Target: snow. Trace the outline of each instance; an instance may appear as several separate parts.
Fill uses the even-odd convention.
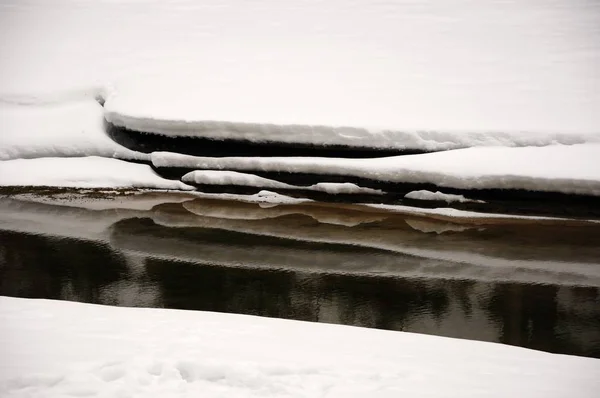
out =
[[[255,187],[275,189],[300,190],[318,191],[333,194],[382,194],[383,192],[379,190],[358,187],[357,185],[350,183],[319,183],[309,186],[298,186],[292,185],[246,173],[242,173],[230,171],[210,170],[199,170],[187,173],[182,177],[182,181],[190,183],[209,185],[229,185]]]
[[[435,153],[371,159],[301,158],[284,157],[258,158],[235,157],[225,158],[198,157],[164,152],[155,152],[151,155],[152,163],[158,167],[177,167],[221,169],[231,169],[245,171],[261,171],[344,175],[398,183],[431,183],[441,187],[464,189],[523,189],[537,191],[590,195],[600,195],[600,144],[569,145],[556,145],[541,147],[505,148],[499,147],[476,147]]]
[[[125,114],[127,107],[110,97],[106,105],[106,119],[112,124],[134,130],[173,136],[189,136],[204,137],[221,140],[228,139],[257,142],[278,142],[323,145],[341,145],[346,146],[406,150],[415,149],[429,151],[435,151],[462,148],[474,146],[541,146],[555,144],[574,144],[590,142],[600,142],[600,134],[592,133],[569,134],[547,133],[453,131],[408,131],[395,128],[363,128],[359,127],[294,124],[252,123],[208,120],[204,121],[174,120],[157,119],[149,117],[136,117]],[[134,103],[136,111],[144,101],[139,98],[127,100]],[[157,107],[152,109],[152,114],[160,112]],[[246,120],[251,119],[249,115]]]
[[[300,0],[291,3],[269,0],[247,3],[239,0],[177,1],[141,0],[129,3],[104,0],[73,3],[67,0],[7,0],[0,7],[0,52],[7,55],[0,60],[0,159],[97,156],[144,160],[148,155],[130,151],[112,142],[103,129],[103,121],[164,134],[189,135],[262,141],[434,150],[494,146],[509,147],[563,145],[570,147],[530,153],[538,160],[551,158],[557,162],[539,162],[540,174],[526,163],[530,152],[495,152],[489,148],[447,156],[464,156],[466,161],[430,157],[330,164],[335,174],[347,167],[351,173],[393,181],[433,181],[449,187],[506,187],[590,194],[598,194],[597,162],[589,156],[600,146],[600,87],[600,32],[597,26],[600,9],[594,2],[524,0],[520,2],[453,0],[447,2],[402,0],[379,2],[367,0],[319,2]],[[273,158],[265,168],[280,168],[313,160],[291,160],[277,167]],[[331,163],[316,162],[301,168],[322,171]],[[515,159],[525,165],[523,173],[513,164]],[[475,168],[471,157],[483,156]],[[433,161],[442,161],[437,171]]]
[[[486,137],[460,138],[459,132],[495,131],[492,141],[521,140],[521,133],[573,134],[575,143],[587,138],[578,134],[598,133],[600,100],[600,40],[597,25],[600,9],[595,2],[525,0],[520,2],[454,0],[445,2],[404,0],[377,2],[369,0],[315,2],[311,0],[288,2],[261,0],[249,3],[238,0],[176,1],[145,0],[126,2],[107,0],[72,3],[67,0],[11,0],[2,2],[0,52],[7,55],[0,62],[0,97],[5,101],[30,103],[54,101],[78,95],[95,96],[104,92],[110,117],[141,123],[145,120],[172,120],[179,123],[220,121],[283,125],[385,127],[422,131],[455,131],[454,139],[475,141]],[[553,138],[533,137],[528,142],[549,143]],[[433,146],[445,142],[449,136],[432,138]],[[417,133],[414,138],[428,140],[428,134]]]
[[[383,194],[383,191],[375,189],[360,187],[355,184],[351,183],[326,183],[322,182],[309,186],[309,189],[335,195],[338,194]]]
[[[0,161],[0,186],[45,186],[91,188],[118,188],[127,187],[189,190],[194,189],[179,181],[168,180],[159,176],[147,165],[131,163],[116,159],[96,157],[86,157],[82,158],[53,158],[19,159]]]
[[[415,397],[501,397],[526,395],[530,397],[594,397],[600,387],[600,360],[557,355],[503,345],[407,333],[228,314],[190,311],[108,307],[57,301],[19,299],[2,297],[0,301],[0,333],[2,357],[10,360],[0,363],[1,395],[7,397],[44,396],[49,398],[70,395],[170,397],[191,396],[215,397],[316,396],[339,397],[374,395],[378,397],[393,397],[404,395]]]
[[[443,201],[448,203],[455,202],[462,202],[460,203],[469,202],[477,202],[482,203],[482,201],[477,201],[469,199],[461,195],[445,194],[438,191],[434,193],[430,191],[424,190],[420,190],[416,191],[412,191],[403,196],[408,199],[422,200]]]
[[[126,149],[113,141],[106,134],[104,126],[103,108],[93,99],[77,99],[68,101],[46,104],[17,105],[0,103],[0,123],[2,130],[0,137],[0,160],[23,158],[100,156],[126,159],[145,160],[150,159],[148,155]]]

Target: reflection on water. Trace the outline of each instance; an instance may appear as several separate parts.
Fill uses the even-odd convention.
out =
[[[143,208],[91,209],[0,199],[0,295],[71,300],[114,305],[157,307],[217,311],[399,330],[505,343],[554,352],[600,357],[600,240],[597,227],[554,225],[455,225],[428,220],[406,219],[384,213],[364,214],[352,209],[292,206],[262,209],[256,205],[199,200],[153,205]]]

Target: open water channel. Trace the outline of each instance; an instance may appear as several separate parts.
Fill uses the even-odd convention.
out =
[[[515,221],[464,224],[346,206],[307,204],[276,206],[164,195],[138,195],[135,199],[107,205],[108,200],[51,200],[33,196],[0,198],[0,295],[77,301],[109,305],[155,307],[224,312],[369,327],[505,343],[552,352],[600,358],[600,224],[569,222]]]

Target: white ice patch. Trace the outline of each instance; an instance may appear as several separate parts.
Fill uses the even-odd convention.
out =
[[[99,156],[113,158],[145,160],[149,159],[149,155],[132,151],[116,143],[107,136],[104,126],[103,109],[94,99],[72,99],[57,103],[41,104],[17,105],[0,103],[0,160],[23,158]]]
[[[0,186],[46,186],[88,188],[152,188],[163,189],[192,190],[193,188],[179,181],[168,180],[157,175],[149,165],[130,163],[122,160],[96,157],[86,157],[84,158],[55,158],[19,159],[0,161]]]
[[[331,194],[373,194],[380,195],[384,193],[383,191],[375,189],[360,187],[355,184],[351,183],[318,183],[308,187],[312,190],[325,192]]]
[[[536,191],[591,195],[600,195],[600,144],[581,144],[577,145],[555,145],[543,147],[510,148],[490,147],[478,147],[426,154],[401,156],[373,159],[347,159],[298,157],[294,158],[274,157],[240,157],[220,158],[198,157],[156,151],[151,157],[153,164],[158,167],[180,167],[223,170],[229,169],[257,171],[341,175],[397,183],[430,183],[438,186],[462,189],[520,189]]]
[[[363,188],[351,183],[319,183],[309,186],[299,186],[288,184],[246,173],[242,173],[230,171],[212,170],[198,170],[187,173],[182,177],[182,181],[190,183],[210,185],[228,185],[252,187],[271,189],[303,190],[324,192],[330,194],[383,194],[382,190],[378,190],[367,188]]]
[[[475,202],[482,203],[483,201],[469,199],[462,195],[447,194],[437,191],[438,192],[433,192],[425,190],[420,190],[418,191],[412,191],[406,194],[403,198],[418,200],[440,201],[444,201],[448,203],[455,202]]]
[[[203,170],[201,171],[193,171],[186,174],[182,177],[182,181],[191,183],[211,185],[227,185],[244,186],[268,188],[279,188],[284,189],[297,188],[295,187],[284,183],[250,174],[228,171]]]
[[[81,396],[209,397],[324,396],[338,397],[359,396],[395,397],[401,396],[456,397],[548,397],[595,397],[600,387],[600,361],[596,359],[552,354],[512,346],[399,332],[210,312],[99,306],[72,302],[7,298],[3,296],[0,300],[0,340],[3,357],[11,360],[0,362],[0,395],[5,397],[42,396],[46,397]]]

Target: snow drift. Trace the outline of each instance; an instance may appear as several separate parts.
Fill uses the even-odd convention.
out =
[[[0,299],[0,339],[3,358],[11,358],[0,365],[0,393],[5,397],[85,395],[115,396],[122,395],[154,397],[203,396],[207,397],[230,396],[248,397],[325,395],[329,397],[347,397],[351,395],[393,397],[404,395],[438,397],[501,397],[526,395],[530,397],[595,397],[599,388],[600,360],[551,354],[502,345],[407,333],[207,312],[122,308],[54,301],[4,298]]]

